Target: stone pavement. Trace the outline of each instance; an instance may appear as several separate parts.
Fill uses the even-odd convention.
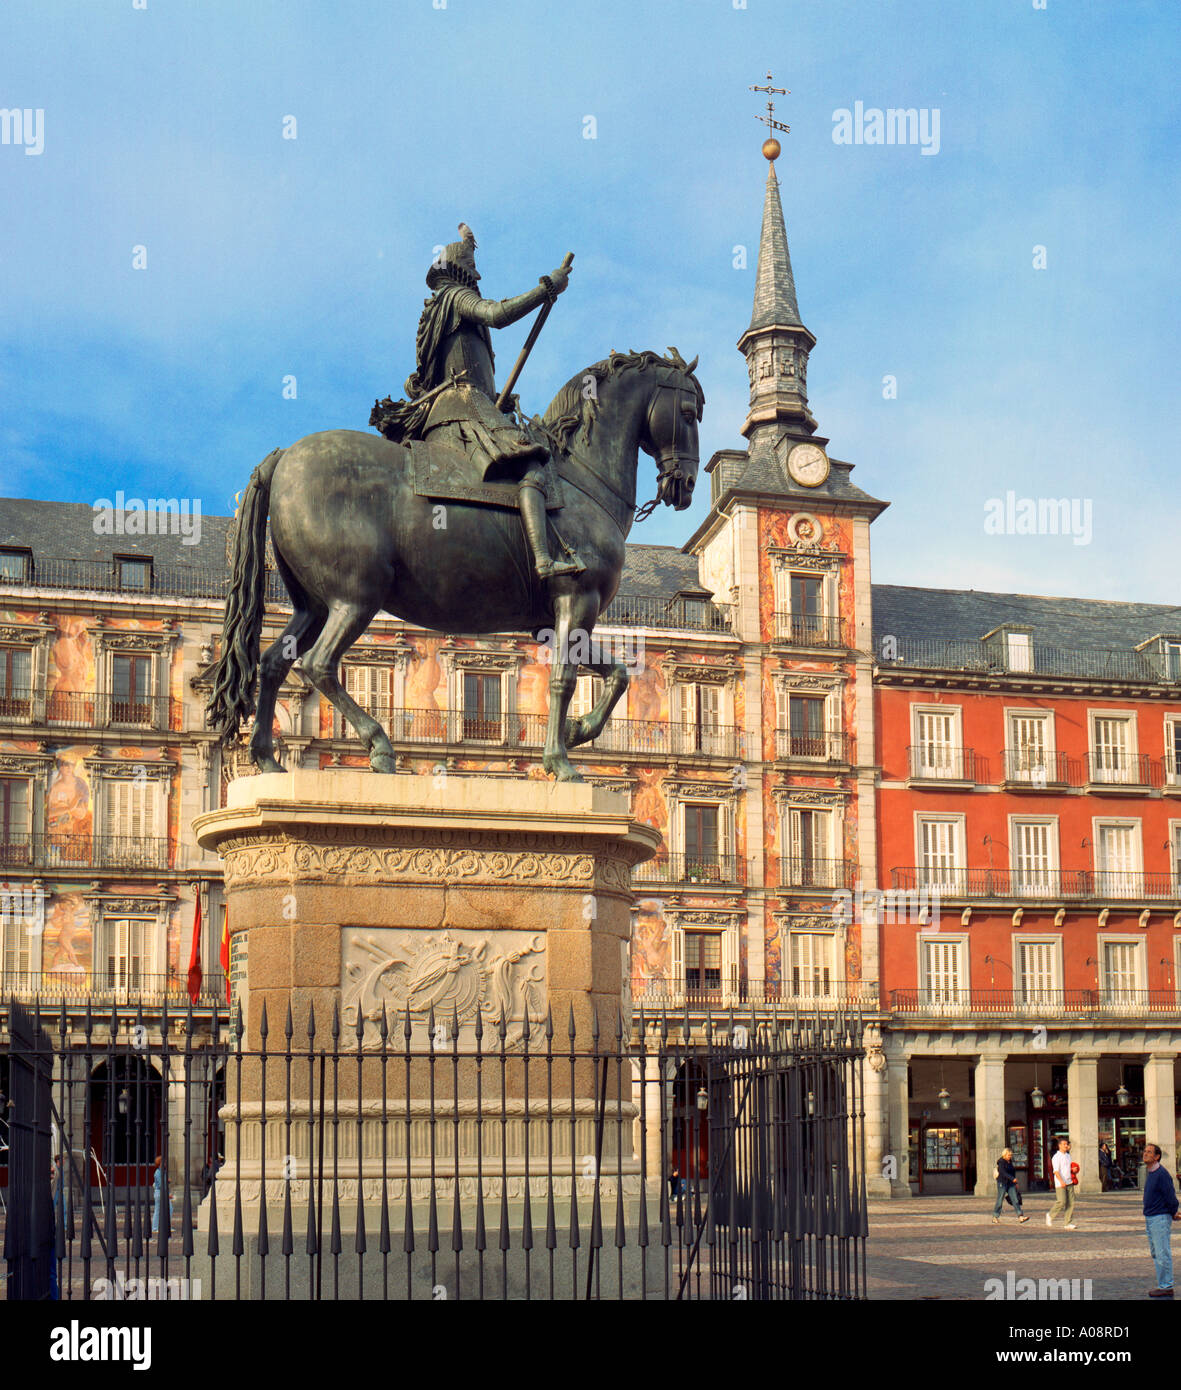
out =
[[[1156,1282],[1145,1233],[1140,1191],[1081,1195],[1076,1202],[1077,1230],[1064,1230],[1061,1217],[1048,1229],[1044,1218],[1052,1204],[1052,1193],[1023,1195],[1024,1211],[1033,1218],[1022,1226],[1006,1204],[1000,1226],[992,1224],[993,1199],[958,1196],[926,1197],[870,1203],[867,1266],[869,1298],[879,1300],[986,1300],[986,1279],[1006,1279],[1011,1270],[1015,1279],[1090,1279],[1092,1300],[1144,1299]],[[1172,1241],[1177,1280],[1181,1280],[1181,1221]]]

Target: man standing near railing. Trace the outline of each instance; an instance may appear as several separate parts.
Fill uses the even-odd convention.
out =
[[[1172,1258],[1170,1245],[1172,1224],[1181,1215],[1173,1177],[1161,1164],[1162,1150],[1154,1143],[1146,1143],[1142,1157],[1147,1169],[1143,1198],[1143,1210],[1149,1246],[1156,1272],[1157,1286],[1148,1292],[1150,1298],[1173,1298]]]

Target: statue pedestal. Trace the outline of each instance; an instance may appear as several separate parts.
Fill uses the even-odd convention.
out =
[[[315,1183],[329,1183],[347,1224],[362,1206],[372,1230],[375,1203],[477,1198],[492,1185],[503,1195],[555,1181],[577,1189],[592,1154],[602,1173],[641,1181],[632,1142],[635,1114],[630,1063],[617,1064],[617,1019],[629,1033],[630,873],[660,846],[659,832],[630,820],[625,796],[586,784],[458,776],[376,775],[366,770],[333,769],[253,776],[230,783],[228,805],[196,819],[197,841],[224,859],[234,989],[245,1027],[241,1056],[228,1068],[225,1110],[226,1162],[215,1185],[220,1229],[226,1231],[238,1186],[248,1231],[263,1200],[271,1227],[288,1201],[305,1208]],[[284,1036],[289,1008],[294,1036]]]

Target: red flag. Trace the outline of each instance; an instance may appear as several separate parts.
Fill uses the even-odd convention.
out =
[[[230,940],[228,924],[228,908],[223,908],[223,926],[220,947],[220,961],[224,974],[227,1005],[231,997],[229,968],[230,964],[230,951],[229,944]]]
[[[189,997],[192,1004],[196,1005],[200,993],[203,979],[201,960],[201,926],[202,916],[200,894],[198,890],[196,898],[190,961],[187,984]]]

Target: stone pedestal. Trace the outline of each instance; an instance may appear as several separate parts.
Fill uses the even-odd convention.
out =
[[[632,867],[656,853],[659,832],[630,820],[625,796],[593,786],[518,779],[381,775],[351,768],[258,775],[230,783],[228,805],[194,821],[198,843],[224,860],[235,996],[244,1019],[243,1056],[227,1078],[226,1163],[217,1185],[219,1212],[227,1185],[239,1182],[248,1204],[306,1200],[323,1126],[331,1125],[329,1156],[342,1203],[427,1198],[429,1189],[469,1196],[477,1173],[531,1189],[549,1162],[573,1184],[586,1179],[589,1154],[609,1173],[639,1176],[633,1154],[631,1066],[590,1059],[596,1018],[602,1050],[615,1054],[620,1016],[625,1037],[630,1028],[629,965]],[[324,1071],[325,1103],[311,1055],[339,1051]],[[287,1067],[285,1027],[289,1007],[294,1029]],[[552,1017],[552,1055],[547,1062],[546,1017]],[[308,1018],[314,1008],[316,1034],[309,1041]]]

